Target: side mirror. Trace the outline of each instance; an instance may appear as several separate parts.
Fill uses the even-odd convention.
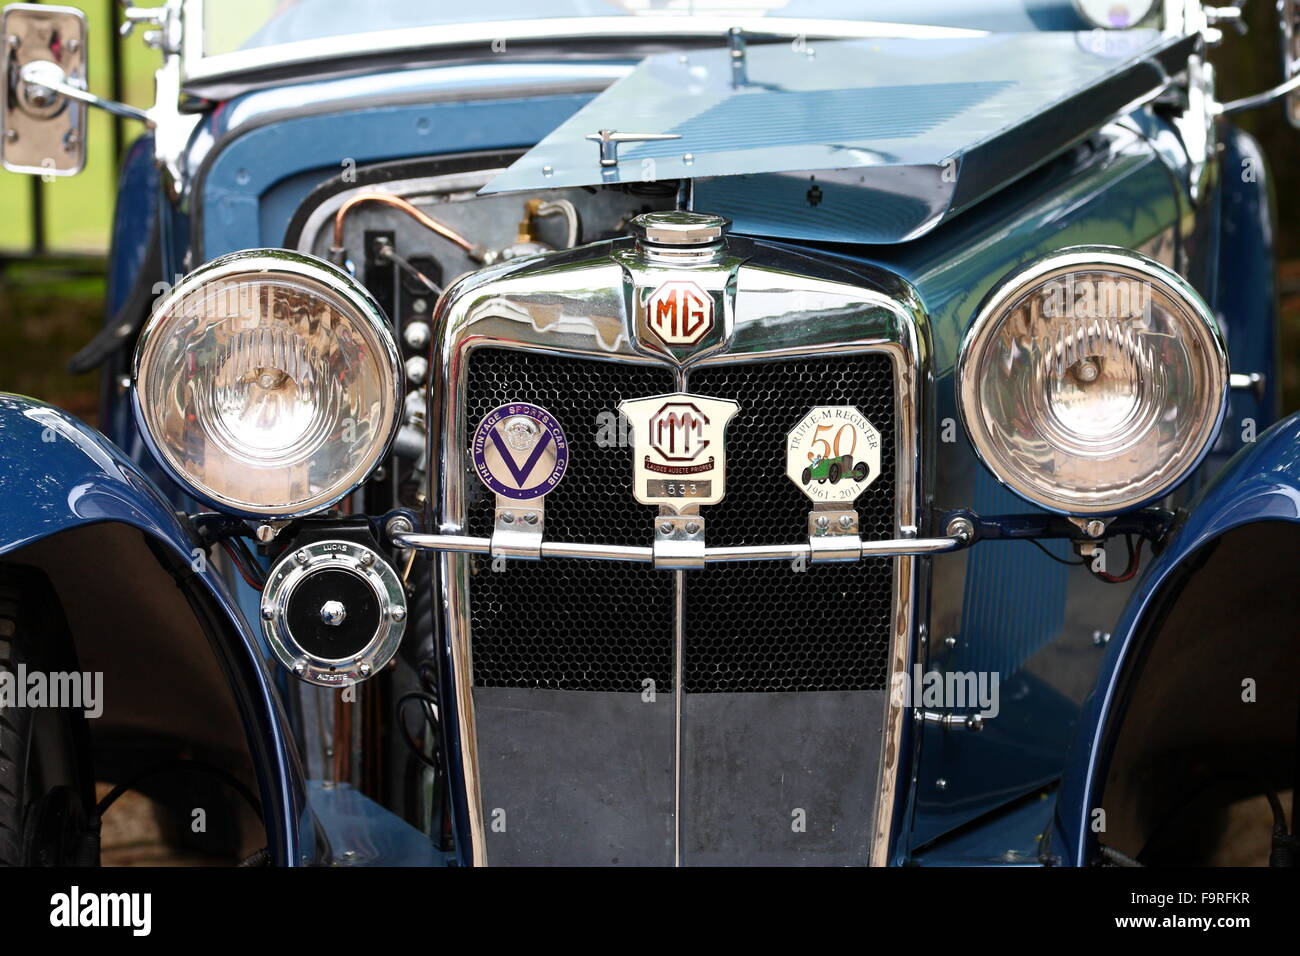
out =
[[[1300,3],[1295,0],[1279,0],[1278,5],[1281,18],[1281,31],[1283,47],[1284,82],[1300,77]],[[1292,89],[1286,96],[1286,111],[1288,120],[1293,127],[1300,128],[1300,89]]]
[[[58,90],[60,85],[86,89],[86,20],[83,12],[71,7],[15,3],[5,8],[0,23],[0,33],[3,37],[3,65],[6,88],[0,107],[0,128],[4,129],[0,145],[0,159],[9,171],[47,176],[70,176],[79,173],[85,165],[86,105]]]

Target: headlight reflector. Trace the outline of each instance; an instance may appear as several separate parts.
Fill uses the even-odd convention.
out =
[[[1176,273],[1138,253],[1113,247],[1075,247],[1046,256],[1004,281],[987,299],[963,342],[958,364],[959,405],[965,426],[978,455],[998,478],[1023,497],[1053,511],[1081,516],[1114,513],[1140,506],[1166,494],[1201,460],[1220,424],[1226,403],[1228,372],[1226,354],[1214,317],[1194,290]]]
[[[198,498],[217,508],[246,516],[294,517],[329,506],[358,486],[380,462],[398,426],[402,382],[396,342],[376,302],[356,280],[320,259],[283,250],[250,250],[219,258],[190,274],[158,304],[137,345],[134,371],[136,414],[162,465]]]

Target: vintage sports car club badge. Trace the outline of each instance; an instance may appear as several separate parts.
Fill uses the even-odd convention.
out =
[[[786,467],[788,477],[814,502],[850,503],[878,477],[880,472],[880,434],[857,408],[850,406],[820,406],[812,409],[788,432]]]
[[[725,495],[725,428],[740,407],[735,401],[676,393],[651,398],[623,401],[618,408],[632,425],[634,452],[633,480],[635,499],[643,504],[662,505],[678,510],[687,505],[706,505],[719,503]]]
[[[498,495],[521,501],[537,499],[554,489],[564,475],[569,459],[569,446],[559,422],[542,407],[526,403],[512,403],[496,407],[481,420],[473,437],[471,452],[474,470],[485,486]]]

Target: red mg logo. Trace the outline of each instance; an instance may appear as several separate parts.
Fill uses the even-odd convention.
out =
[[[647,301],[647,323],[651,331],[667,346],[695,345],[713,328],[713,298],[691,280],[669,280],[660,285]]]
[[[710,443],[704,437],[704,428],[710,421],[694,404],[681,402],[670,402],[661,407],[650,419],[650,445],[663,459],[671,461],[691,461]]]

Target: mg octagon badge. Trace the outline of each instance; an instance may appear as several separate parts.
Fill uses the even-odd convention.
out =
[[[640,503],[666,506],[676,511],[687,505],[706,505],[719,503],[725,495],[725,428],[740,407],[735,401],[676,393],[649,398],[623,401],[618,407],[632,426],[634,462],[633,467],[634,496]]]
[[[851,504],[880,474],[880,433],[854,406],[818,406],[808,412],[787,434],[786,472],[789,478],[814,502]]]
[[[713,296],[693,280],[675,279],[665,281],[656,288],[646,300],[645,324],[650,334],[664,345],[671,347],[696,346],[715,326],[715,308]]]

